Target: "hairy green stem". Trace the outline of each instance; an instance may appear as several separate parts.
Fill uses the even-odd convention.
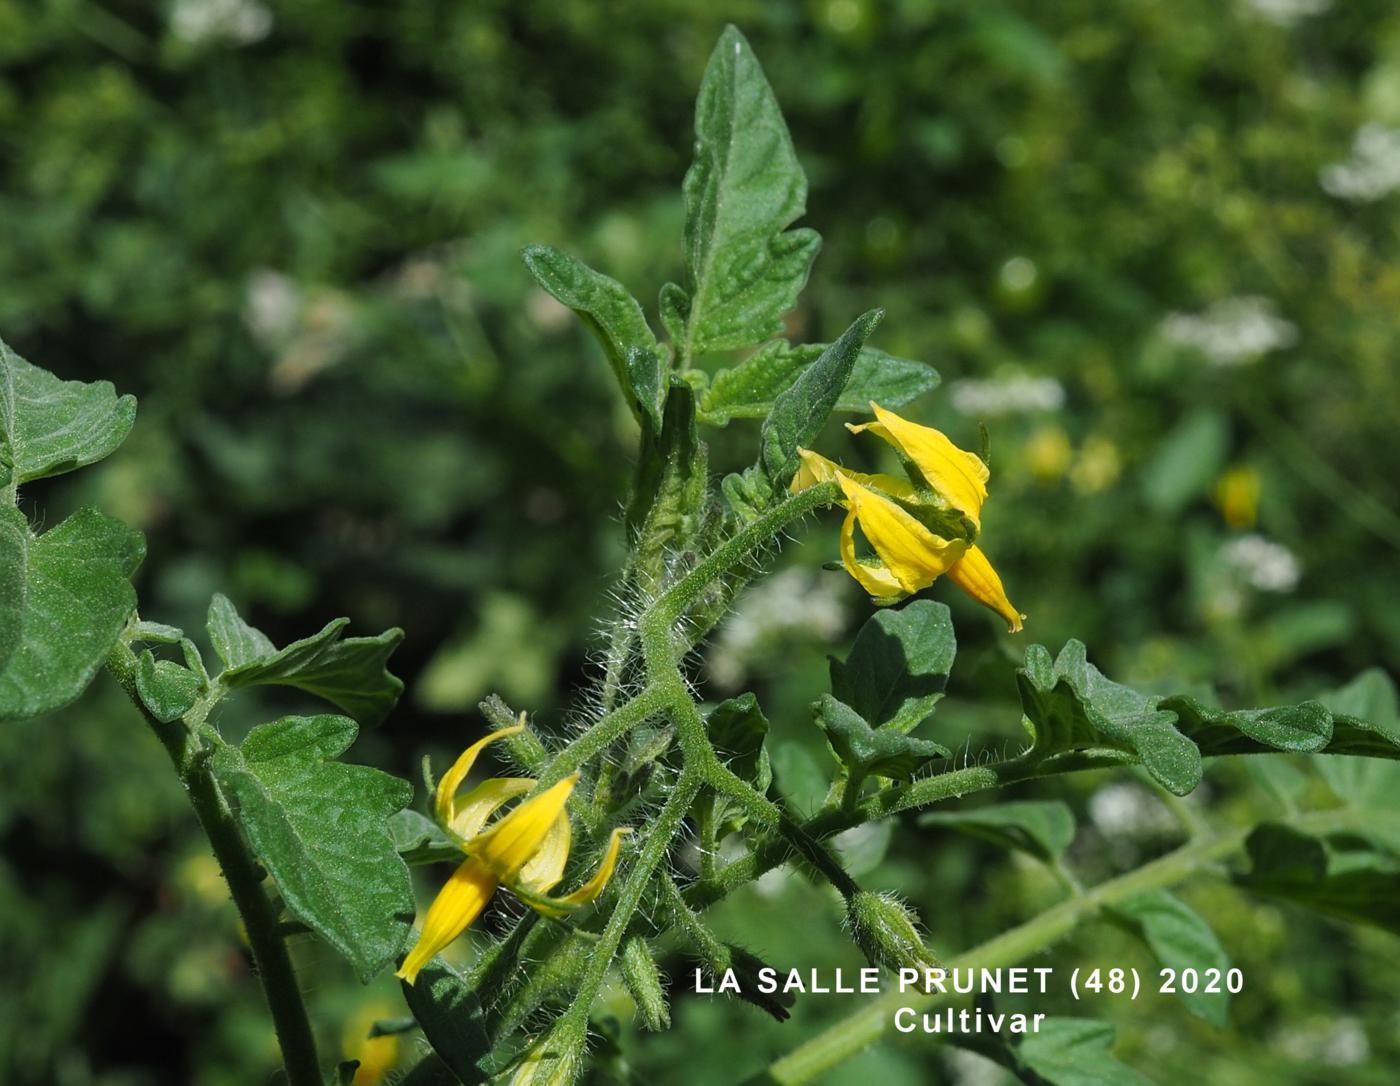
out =
[[[566,1015],[573,1018],[579,1026],[585,1026],[589,1010],[601,987],[653,874],[664,861],[703,781],[696,773],[683,772],[659,814],[648,828],[645,842],[637,856],[615,901],[609,918],[577,989],[577,994]]]
[[[145,708],[136,686],[137,659],[126,641],[119,641],[107,659],[107,669],[119,682],[168,753],[228,885],[231,896],[241,915],[255,967],[267,1000],[282,1053],[286,1076],[290,1086],[323,1086],[314,1035],[274,906],[261,886],[262,873],[246,846],[230,809],[202,755],[201,746],[184,722],[161,723]]]
[[[1059,903],[1030,920],[967,951],[949,963],[950,968],[999,968],[1015,963],[1040,952],[1072,931],[1078,924],[1103,909],[1149,891],[1163,889],[1183,881],[1241,848],[1253,827],[1206,839],[1196,839],[1156,860]],[[924,1011],[947,997],[941,994],[903,993],[892,991],[868,1003],[769,1065],[766,1070],[748,1080],[752,1084],[791,1086],[810,1082],[880,1039],[891,1026],[895,1012],[906,1007]],[[1298,818],[1295,824],[1301,829],[1316,832],[1336,831],[1363,820],[1367,815],[1350,811],[1328,811]]]
[[[580,736],[557,754],[540,772],[536,789],[537,793],[569,775],[638,725],[668,705],[668,694],[662,690],[651,687],[605,715]]]

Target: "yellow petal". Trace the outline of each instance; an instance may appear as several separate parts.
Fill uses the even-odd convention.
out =
[[[893,445],[916,466],[930,486],[954,507],[980,528],[980,512],[987,495],[988,468],[978,456],[957,447],[942,431],[910,422],[872,402],[871,407],[878,422],[847,426],[853,432],[870,431]]]
[[[453,801],[456,792],[468,775],[481,751],[492,742],[524,730],[524,713],[518,724],[489,734],[466,749],[438,783],[435,794],[435,809],[438,822],[443,825],[451,825],[453,818]]]
[[[896,503],[843,475],[838,480],[863,533],[904,593],[911,594],[930,584],[963,555],[966,545],[963,541],[950,541],[938,537]],[[845,544],[845,533],[843,529],[843,552],[850,550]],[[864,585],[865,581],[852,571],[853,575]]]
[[[479,834],[489,818],[503,805],[513,799],[526,794],[534,788],[536,781],[529,778],[489,778],[465,795],[453,800],[451,821],[446,826],[457,836],[467,840]]]
[[[622,838],[633,831],[625,827],[613,830],[606,850],[597,870],[591,879],[581,887],[564,896],[543,899],[540,903],[530,903],[539,910],[548,914],[554,906],[562,913],[593,901],[602,893],[614,873],[619,853]]]
[[[899,597],[906,594],[899,582],[890,571],[882,566],[869,565],[860,561],[855,553],[854,532],[857,516],[853,505],[843,523],[840,540],[840,547],[843,563],[848,572],[872,597],[879,598]]]
[[[544,894],[551,890],[562,880],[571,845],[571,825],[567,812],[561,812],[554,822],[541,847],[519,873],[519,882],[533,893]]]
[[[514,882],[518,874],[544,845],[556,820],[564,813],[567,800],[578,780],[577,773],[557,783],[542,793],[523,802],[472,841],[471,850],[493,873],[499,882],[508,883]]]
[[[436,897],[423,920],[418,940],[395,975],[412,984],[423,967],[439,952],[461,935],[482,912],[496,889],[497,880],[489,869],[477,858],[469,857],[454,873]]]
[[[1016,609],[1007,596],[1000,578],[983,552],[976,545],[968,546],[966,554],[948,570],[948,577],[971,597],[994,611],[1008,621],[1009,633],[1022,631],[1025,616]]]
[[[900,498],[912,497],[916,489],[908,479],[881,473],[870,474],[851,471],[810,450],[798,449],[802,462],[790,488],[794,493],[820,483],[834,481],[842,475],[866,486]]]
[[[839,465],[820,454],[804,448],[798,448],[798,454],[801,462],[790,486],[791,493],[795,493],[821,483],[833,481],[841,470]]]

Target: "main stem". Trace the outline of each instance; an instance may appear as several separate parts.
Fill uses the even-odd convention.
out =
[[[118,642],[107,659],[107,668],[120,683],[168,753],[219,864],[244,925],[254,964],[272,1015],[289,1086],[323,1086],[315,1039],[288,951],[278,927],[278,915],[261,886],[262,874],[244,843],[230,809],[207,766],[198,743],[182,722],[161,723],[146,710],[136,686],[136,657],[126,642]]]

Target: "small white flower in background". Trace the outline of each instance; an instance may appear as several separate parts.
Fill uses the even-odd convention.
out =
[[[175,37],[187,43],[195,45],[220,40],[237,45],[253,44],[267,37],[273,26],[272,11],[257,0],[176,0],[170,11],[170,28]]]
[[[1369,122],[1356,133],[1350,157],[1342,162],[1332,164],[1321,170],[1319,177],[1321,186],[1329,195],[1355,202],[1372,202],[1380,199],[1400,187],[1400,130]]]
[[[822,642],[831,642],[845,630],[846,616],[842,582],[822,575],[819,571],[796,568],[784,571],[761,582],[742,595],[734,612],[721,628],[708,658],[708,666],[712,679],[722,687],[734,689],[745,681],[748,658],[762,645],[786,642],[794,633]]]
[[[302,303],[301,293],[297,285],[287,276],[274,270],[265,268],[254,271],[247,281],[244,311],[244,322],[255,339],[266,348],[279,346],[291,337],[298,327]]]
[[[1318,1020],[1289,1027],[1278,1039],[1278,1048],[1286,1056],[1295,1060],[1322,1063],[1334,1067],[1354,1066],[1365,1062],[1370,1056],[1369,1040],[1363,1024],[1353,1017],[1346,1016],[1330,1020]]]
[[[1286,593],[1295,589],[1301,575],[1301,566],[1295,555],[1285,547],[1256,534],[1251,534],[1234,539],[1222,548],[1222,557],[1226,564],[1247,583],[1260,591]]]
[[[1095,827],[1107,838],[1128,837],[1169,832],[1175,828],[1176,822],[1161,801],[1144,788],[1132,783],[1116,783],[1100,788],[1089,799],[1088,812]]]
[[[950,389],[950,399],[955,410],[966,416],[985,418],[1009,414],[1059,410],[1064,405],[1065,393],[1063,386],[1053,378],[1010,373],[999,375],[988,380],[965,379],[955,382]]]
[[[1254,361],[1269,351],[1293,346],[1298,337],[1296,326],[1277,315],[1270,299],[1256,296],[1241,296],[1220,301],[1199,314],[1171,313],[1162,322],[1158,331],[1170,344],[1197,349],[1218,366],[1232,366]]]
[[[1281,26],[1288,26],[1306,17],[1323,14],[1331,8],[1333,0],[1246,0],[1246,5],[1262,18]]]

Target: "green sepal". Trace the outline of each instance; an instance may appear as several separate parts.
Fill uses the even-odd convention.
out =
[[[288,911],[345,956],[364,983],[396,959],[409,933],[415,907],[408,870],[397,854],[388,818],[406,806],[412,797],[411,784],[373,768],[334,761],[354,742],[358,728],[346,716],[322,715],[311,717],[289,717],[254,728],[240,746],[218,746],[209,763],[221,787],[236,806],[238,821],[258,859],[276,881]]]
[[[834,755],[848,770],[854,790],[866,776],[874,775],[900,780],[910,780],[930,759],[951,757],[951,750],[937,743],[913,737],[893,730],[876,730],[852,708],[830,695],[823,695],[813,706],[814,720],[826,735]]]
[[[666,994],[662,984],[660,970],[645,939],[634,935],[624,943],[620,956],[620,971],[628,991],[636,1005],[643,1029],[658,1032],[670,1028],[671,1020]]]
[[[875,309],[860,316],[840,338],[804,369],[795,382],[776,398],[761,428],[761,463],[776,492],[786,489],[799,465],[798,449],[813,445],[846,386],[856,359],[865,341],[883,317],[883,310]]]

